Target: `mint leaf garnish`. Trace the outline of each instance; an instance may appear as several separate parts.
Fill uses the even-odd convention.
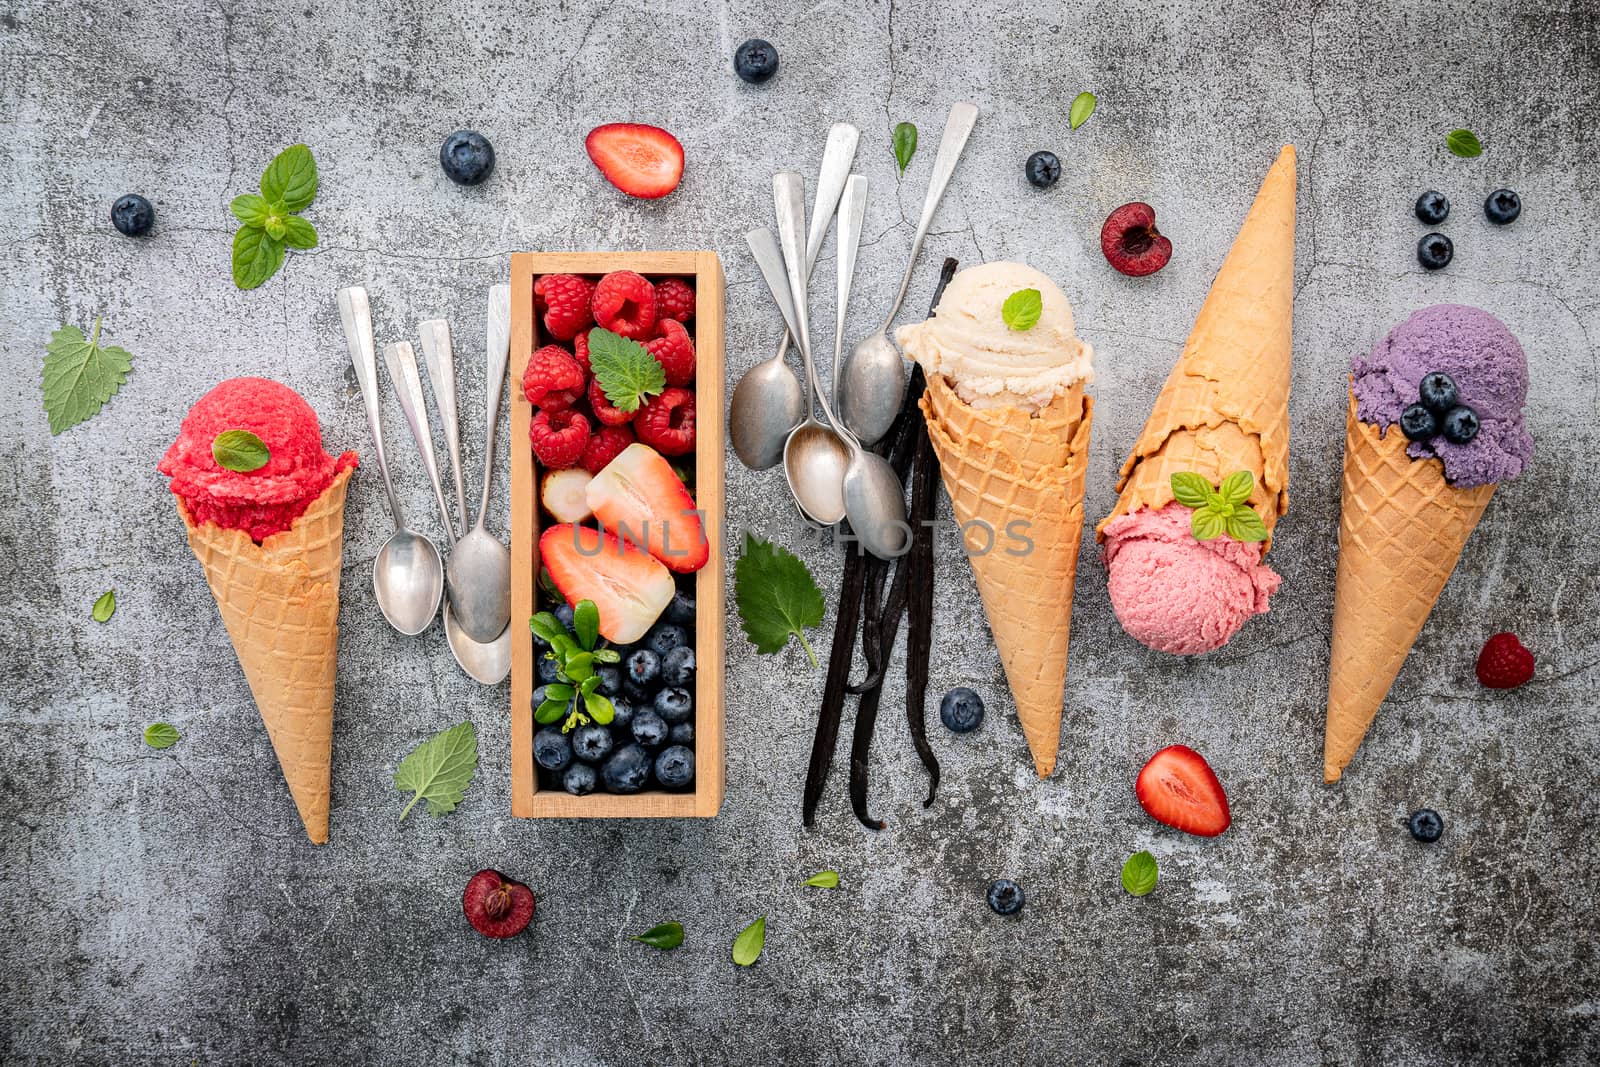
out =
[[[632,939],[663,951],[670,950],[680,946],[684,940],[684,930],[680,923],[673,921],[661,923],[638,935],[634,935]]]
[[[1482,155],[1483,147],[1477,136],[1471,131],[1464,129],[1457,129],[1452,131],[1447,135],[1446,142],[1449,151],[1458,157],[1467,158],[1475,158]]]
[[[839,884],[839,876],[837,872],[830,870],[825,870],[814,875],[805,881],[802,885],[809,887],[830,889],[837,888]]]
[[[1178,472],[1171,477],[1171,484],[1176,500],[1185,506],[1195,509],[1202,508],[1208,504],[1212,491],[1210,484],[1199,474],[1192,472]]]
[[[394,778],[395,787],[402,791],[413,791],[413,795],[401,813],[400,821],[404,820],[418,799],[426,799],[429,813],[437,817],[453,811],[462,798],[473,777],[478,761],[477,742],[474,725],[467,721],[439,732],[421,744],[401,761]]]
[[[1264,522],[1254,509],[1247,507],[1241,507],[1225,519],[1225,527],[1227,534],[1235,540],[1243,542],[1255,542],[1267,540],[1268,532]]]
[[[1255,485],[1253,475],[1248,470],[1240,470],[1228,476],[1216,490],[1199,474],[1192,472],[1179,472],[1171,476],[1171,484],[1175,501],[1194,510],[1191,519],[1191,533],[1197,540],[1204,541],[1226,534],[1240,542],[1257,542],[1267,540],[1268,534],[1264,519],[1247,503]]]
[[[76,326],[66,325],[54,331],[47,346],[42,378],[44,404],[52,434],[59,434],[95,415],[120,388],[131,368],[132,355],[119,346],[100,346],[101,319],[97,317],[89,340]]]
[[[1141,851],[1131,855],[1124,864],[1121,873],[1121,884],[1127,892],[1137,898],[1148,894],[1155,888],[1158,878],[1158,868],[1156,860],[1149,851]]]
[[[1002,308],[1002,317],[1009,329],[1015,331],[1025,331],[1034,327],[1038,322],[1042,313],[1042,295],[1039,289],[1025,288],[1010,295],[1004,302]]]
[[[93,621],[104,624],[110,620],[116,608],[115,590],[107,590],[96,599],[93,605],[91,614]]]
[[[230,201],[230,211],[242,224],[263,225],[270,212],[268,203],[264,198],[254,194],[241,194]]]
[[[1071,129],[1076,130],[1093,114],[1097,104],[1097,99],[1094,93],[1087,91],[1079,93],[1072,102],[1069,113],[1069,123]]]
[[[754,963],[761,953],[764,946],[767,916],[763,915],[744,929],[735,939],[732,948],[732,959],[738,966],[749,966]]]
[[[287,247],[299,250],[307,250],[315,247],[318,242],[317,232],[311,223],[297,216],[290,215],[283,218],[283,230],[282,239]]]
[[[918,138],[917,128],[911,122],[901,122],[894,127],[892,137],[893,150],[900,174],[903,175],[917,148]]]
[[[1249,471],[1240,470],[1226,477],[1218,488],[1218,494],[1222,499],[1224,503],[1238,505],[1247,502],[1253,487],[1253,476]]]
[[[313,155],[305,144],[295,144],[279,153],[267,167],[260,181],[261,194],[268,202],[279,201],[288,212],[299,212],[313,203],[318,187],[318,175]]]
[[[231,200],[230,210],[242,225],[233,237],[232,274],[239,289],[253,289],[271,278],[283,264],[285,248],[303,250],[315,247],[318,239],[314,226],[294,214],[311,205],[317,191],[318,179],[314,157],[304,144],[296,144],[279,153],[268,166],[260,181],[261,195],[243,194]]]
[[[805,629],[820,624],[826,611],[823,595],[803,562],[787,550],[746,533],[742,554],[735,567],[735,597],[744,631],[759,653],[776,654],[786,646],[791,635],[797,638],[814,668],[819,663],[804,634]]]
[[[261,224],[244,225],[234,236],[232,254],[232,272],[237,288],[245,290],[256,288],[272,277],[281,266],[284,259],[284,245],[282,241],[272,238]]]
[[[179,738],[179,733],[176,728],[169,724],[162,722],[148,725],[143,733],[143,740],[148,747],[159,750],[168,748],[175,744]]]
[[[611,405],[626,413],[636,411],[645,396],[662,393],[666,386],[665,372],[660,362],[641,344],[599,327],[591,329],[588,336],[590,367]]]
[[[221,432],[213,440],[211,451],[217,464],[227,470],[243,473],[251,472],[266,466],[270,459],[270,452],[265,443],[255,434],[247,430],[235,429]]]

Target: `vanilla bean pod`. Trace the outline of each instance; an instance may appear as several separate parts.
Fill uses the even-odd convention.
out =
[[[941,774],[940,767],[928,741],[926,727],[926,693],[930,662],[933,607],[934,559],[933,549],[937,459],[924,424],[918,438],[911,476],[911,504],[909,514],[913,540],[908,554],[900,561],[899,570],[908,573],[907,590],[908,623],[906,661],[906,714],[914,746],[930,777],[928,794],[924,802],[925,809],[933,803]],[[926,385],[921,365],[914,367],[910,392],[920,395]]]
[[[829,657],[824,691],[803,791],[803,826],[811,826],[832,761],[840,728],[848,678],[853,660],[866,574],[866,555],[857,546],[847,552],[837,609],[836,623]]]

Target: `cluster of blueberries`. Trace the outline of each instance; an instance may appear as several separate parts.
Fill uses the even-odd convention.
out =
[[[561,722],[541,728],[534,737],[534,761],[571,795],[582,796],[601,788],[616,794],[635,794],[652,782],[663,789],[681,790],[691,786],[695,775],[694,732],[694,680],[696,664],[693,640],[695,601],[679,591],[656,625],[637,644],[617,646],[620,663],[598,667],[599,693],[609,699],[616,711],[610,724],[591,722],[564,733]],[[540,684],[533,692],[531,704],[535,710],[544,702],[547,685],[556,681],[557,662],[544,656],[550,647],[534,635]],[[571,606],[563,605],[553,613],[570,630],[573,617]]]
[[[1419,264],[1429,271],[1442,269],[1453,259],[1453,243],[1449,237],[1440,232],[1429,232],[1419,239],[1417,253]],[[1490,193],[1483,204],[1486,218],[1495,225],[1508,225],[1520,216],[1521,205],[1520,198],[1512,189],[1502,188]],[[1414,213],[1419,220],[1431,226],[1437,226],[1447,218],[1451,205],[1447,197],[1435,190],[1428,190],[1419,196],[1414,207]]]
[[[1419,384],[1420,399],[1403,410],[1400,421],[1402,431],[1411,441],[1427,441],[1440,434],[1453,444],[1464,445],[1474,439],[1480,428],[1480,420],[1475,410],[1459,402],[1457,385],[1448,374],[1436,371],[1424,376]]]

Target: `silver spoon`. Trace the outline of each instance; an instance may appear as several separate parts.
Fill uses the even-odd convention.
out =
[[[411,344],[406,340],[385,345],[384,360],[388,373],[395,387],[401,408],[421,456],[424,468],[440,510],[447,543],[455,541],[455,533],[441,484],[417,361]]]
[[[729,434],[736,453],[744,464],[752,470],[765,470],[780,462],[789,433],[807,414],[800,382],[784,360],[791,338],[785,331],[773,356],[747,371],[734,388],[729,410]],[[860,133],[855,126],[839,122],[831,127],[821,165],[807,251],[808,276],[814,264],[856,154]]]
[[[905,298],[925,238],[977,118],[979,109],[971,103],[955,103],[950,113],[934,163],[920,221],[912,243],[906,270],[891,309],[877,332],[857,343],[844,367],[836,399],[842,419],[864,444],[873,444],[887,432],[900,411],[907,379],[902,359],[887,333]]]
[[[469,515],[465,499],[461,463],[453,351],[448,321],[444,319],[431,319],[420,323],[418,327],[424,360],[434,397],[441,410],[444,431],[453,477],[460,527],[450,525],[452,541],[456,538],[455,529],[465,529]]]
[[[448,572],[452,606],[462,629],[474,640],[485,643],[494,642],[508,625],[510,617],[510,554],[506,546],[485,529],[495,458],[495,438],[498,416],[507,369],[510,335],[510,286],[502,284],[490,288],[486,328],[487,350],[487,375],[486,386],[487,414],[483,492],[475,525],[461,538],[451,555]]]
[[[444,567],[437,547],[427,538],[407,528],[387,470],[380,419],[374,343],[368,296],[363,287],[349,287],[338,290],[337,298],[347,345],[361,390],[376,457],[396,529],[380,549],[374,561],[374,592],[381,611],[391,626],[405,635],[417,635],[427,628],[438,611],[444,584]]]

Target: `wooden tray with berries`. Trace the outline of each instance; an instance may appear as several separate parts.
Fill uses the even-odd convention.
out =
[[[715,253],[520,253],[511,260],[512,802],[516,817],[712,817],[719,811],[724,789],[723,634],[723,395],[724,277]]]

